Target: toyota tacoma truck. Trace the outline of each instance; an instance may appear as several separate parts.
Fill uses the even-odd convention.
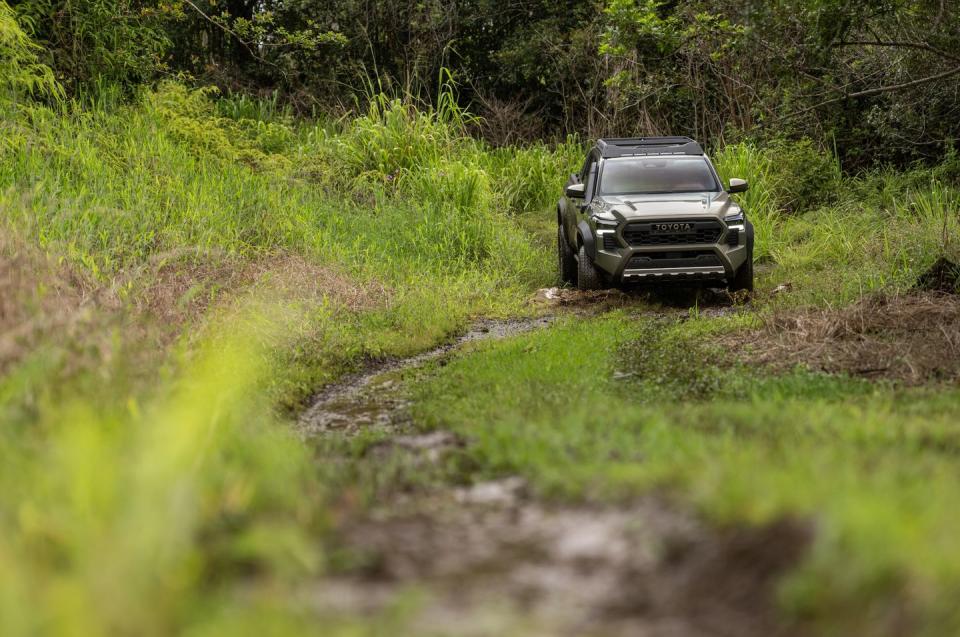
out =
[[[699,144],[688,137],[602,138],[589,150],[580,173],[570,176],[557,209],[559,270],[562,281],[582,289],[595,289],[609,285],[691,283],[725,286],[731,291],[753,290],[753,227],[732,194],[747,191],[747,181],[733,178],[725,189],[713,165]]]

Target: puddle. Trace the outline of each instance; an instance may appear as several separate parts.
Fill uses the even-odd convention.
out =
[[[486,320],[477,323],[468,331],[450,342],[416,356],[404,359],[390,359],[370,364],[366,369],[322,390],[299,418],[298,431],[306,437],[333,431],[352,434],[364,429],[375,428],[398,432],[409,423],[409,400],[398,377],[403,372],[416,369],[431,361],[437,360],[449,355],[467,343],[490,339],[502,339],[549,325],[555,317],[548,316],[528,319]]]

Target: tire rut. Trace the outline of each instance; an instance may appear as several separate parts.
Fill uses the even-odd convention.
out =
[[[441,360],[451,355],[468,343],[505,338],[550,325],[555,316],[478,321],[466,332],[450,342],[409,358],[394,358],[370,362],[361,372],[347,376],[344,380],[328,386],[316,395],[298,420],[297,428],[301,435],[308,437],[334,431],[350,434],[371,427],[392,430],[398,430],[409,424],[408,400],[402,393],[397,391],[399,382],[396,378],[400,372],[417,369],[430,362]]]

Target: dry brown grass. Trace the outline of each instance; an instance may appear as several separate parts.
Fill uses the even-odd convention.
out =
[[[36,348],[40,342],[53,335],[61,339],[86,331],[101,294],[98,286],[78,270],[49,258],[36,249],[9,236],[0,237],[0,374],[4,373],[12,364]]]
[[[0,375],[41,346],[54,346],[67,353],[64,372],[93,367],[116,356],[118,347],[125,349],[135,367],[149,368],[179,336],[199,325],[215,307],[229,308],[251,295],[306,305],[326,304],[342,311],[354,312],[381,307],[390,300],[390,290],[376,281],[359,282],[340,270],[311,262],[299,255],[277,254],[252,260],[216,253],[203,254],[190,250],[161,254],[142,265],[119,273],[109,281],[97,281],[66,261],[46,255],[40,249],[14,237],[0,237]]]
[[[367,311],[382,307],[389,302],[393,292],[381,282],[371,279],[360,282],[338,268],[314,263],[300,256],[287,254],[274,256],[251,264],[256,286],[269,288],[283,298],[303,302],[319,302],[326,301],[353,312]]]
[[[960,378],[960,297],[936,292],[918,292],[899,296],[877,295],[841,309],[811,309],[784,311],[772,315],[762,328],[751,335],[753,344],[746,358],[783,370],[801,364],[816,370],[873,378],[889,379],[911,384],[940,380],[955,381]],[[743,334],[736,337],[742,343]]]
[[[112,287],[116,289],[129,289],[129,304],[137,313],[149,315],[168,324],[180,324],[197,319],[214,304],[234,297],[241,292],[255,289],[265,295],[303,302],[321,302],[325,299],[352,311],[368,310],[381,305],[390,297],[386,286],[374,281],[360,283],[336,268],[312,262],[299,255],[289,254],[271,255],[252,260],[213,253],[202,254],[191,250],[166,253],[153,259],[150,263],[117,278]]]

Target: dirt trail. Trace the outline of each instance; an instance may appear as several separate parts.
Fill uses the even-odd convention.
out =
[[[356,565],[343,574],[326,577],[304,595],[303,603],[325,614],[363,615],[392,609],[415,600],[401,627],[390,628],[390,634],[433,635],[538,635],[763,636],[795,634],[777,621],[774,602],[775,582],[797,560],[809,541],[809,530],[802,525],[786,523],[767,528],[716,530],[659,498],[647,497],[622,506],[550,506],[531,497],[522,478],[508,477],[498,481],[468,485],[435,485],[392,492],[369,510],[342,518],[337,529],[344,551]],[[551,318],[482,322],[453,342],[413,358],[378,363],[321,393],[299,421],[300,430],[307,438],[337,432],[349,435],[374,426],[388,436],[362,459],[380,466],[397,459],[414,467],[437,466],[447,454],[465,444],[449,432],[416,433],[410,415],[409,389],[399,376],[455,354],[464,344],[484,339],[503,338],[550,325]]]

